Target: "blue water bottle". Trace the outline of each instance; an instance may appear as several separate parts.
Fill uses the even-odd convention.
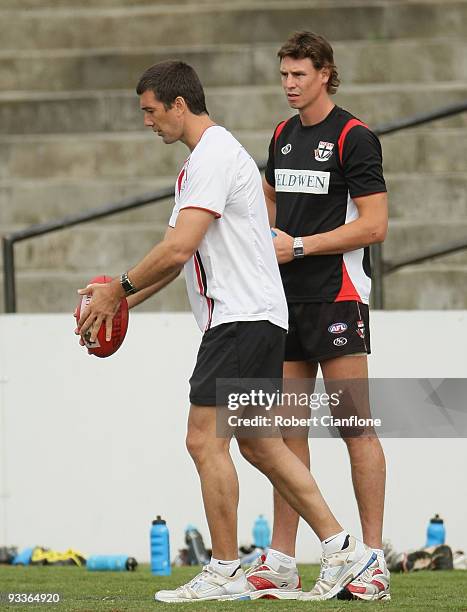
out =
[[[445,543],[446,533],[443,519],[437,513],[430,521],[427,530],[427,540],[426,547],[438,546]]]
[[[87,569],[91,571],[134,571],[137,566],[137,561],[133,557],[129,557],[126,555],[97,555],[87,558],[86,565]]]
[[[171,575],[170,553],[169,532],[165,521],[158,515],[156,519],[152,523],[150,534],[151,562],[151,573],[157,575]]]
[[[270,546],[270,529],[267,521],[262,514],[255,521],[253,528],[253,538],[255,547],[264,549]]]

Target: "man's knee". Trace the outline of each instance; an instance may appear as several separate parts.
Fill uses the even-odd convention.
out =
[[[186,438],[186,447],[189,453],[193,460],[197,463],[201,460],[204,453],[205,445],[205,438],[200,432],[194,431],[188,431]]]
[[[308,467],[310,467],[310,455],[308,438],[306,434],[299,437],[295,436],[291,437],[284,437],[283,439],[286,446]]]
[[[186,447],[196,466],[200,466],[203,462],[208,460],[215,461],[217,455],[222,454],[229,453],[230,440],[226,439],[217,438],[210,433],[206,433],[197,429],[189,429],[186,438]]]
[[[239,448],[242,455],[248,462],[262,471],[271,463],[271,455],[268,448],[257,439],[239,439],[238,442]]]

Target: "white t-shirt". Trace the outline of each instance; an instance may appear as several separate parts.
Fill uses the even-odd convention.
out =
[[[169,223],[170,227],[175,227],[180,210],[184,208],[199,208],[212,212],[216,218],[209,227],[195,255],[185,265],[185,274],[189,298],[194,315],[201,330],[205,331],[215,326],[229,322],[266,320],[285,329],[288,325],[287,305],[272,240],[262,186],[261,177],[255,162],[237,140],[224,128],[216,125],[207,129],[185,163],[178,177],[175,188],[175,204]]]

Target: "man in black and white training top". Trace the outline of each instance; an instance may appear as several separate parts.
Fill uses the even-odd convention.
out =
[[[263,184],[271,225],[276,235],[274,242],[289,309],[289,328],[285,352],[284,379],[307,380],[313,386],[319,364],[328,390],[340,381],[359,389],[359,401],[348,408],[357,416],[369,415],[367,356],[370,352],[369,303],[371,280],[369,245],[384,240],[388,221],[386,185],[383,177],[381,148],[378,138],[364,123],[333,103],[331,96],[336,92],[339,82],[331,45],[322,36],[306,31],[294,33],[278,52],[282,85],[290,107],[299,112],[277,125],[270,143],[268,161]],[[381,444],[374,433],[348,429],[340,431],[349,451],[353,483],[361,521],[364,542],[374,550],[378,560],[359,580],[351,583],[344,595],[368,600],[389,598],[389,577],[382,548],[382,532],[385,486],[385,460]],[[295,543],[299,516],[276,491],[274,495],[274,526],[271,548],[261,567],[250,572],[249,581],[260,594],[263,579],[268,594],[281,598],[296,590],[299,579],[295,561]],[[307,466],[310,462],[306,430],[301,436],[283,433],[287,445]],[[309,596],[319,596],[319,589]],[[345,541],[343,532],[338,540]]]
[[[206,109],[203,89],[194,70],[183,62],[167,61],[151,67],[142,75],[137,88],[145,125],[156,133],[168,144],[181,140],[191,152],[176,181],[176,202],[165,238],[135,266],[107,285],[91,285],[79,292],[93,295],[78,324],[79,333],[91,332],[91,341],[95,339],[101,323],[105,321],[110,334],[112,318],[122,297],[127,295],[131,307],[172,281],[184,265],[192,308],[203,335],[190,385],[190,410],[188,420],[187,447],[199,473],[204,505],[212,541],[212,559],[199,575],[175,590],[157,591],[155,600],[166,602],[249,599],[253,592],[239,563],[237,537],[238,480],[229,451],[230,438],[216,436],[216,379],[281,379],[287,321],[287,307],[271,235],[259,171],[253,160],[231,134],[210,119]],[[240,438],[236,437],[242,454],[266,476],[323,541],[332,539],[343,530],[328,508],[309,470],[284,443],[281,437]],[[322,599],[334,597],[347,582],[366,570],[375,558],[372,550],[346,532],[345,543],[323,562],[333,564],[333,576],[320,584]]]

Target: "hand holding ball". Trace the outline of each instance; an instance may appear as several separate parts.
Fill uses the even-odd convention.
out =
[[[88,348],[88,353],[102,358],[107,357],[115,353],[122,344],[126,334],[128,326],[128,304],[126,298],[121,298],[118,308],[112,319],[112,325],[111,336],[109,340],[106,339],[106,320],[104,319],[99,328],[95,341],[91,341],[91,327],[83,334],[81,334],[84,345]],[[79,321],[83,313],[89,306],[93,298],[92,294],[83,295],[78,304],[75,315],[77,322]],[[110,283],[112,278],[105,276],[99,276],[92,279],[88,285],[99,283]]]

